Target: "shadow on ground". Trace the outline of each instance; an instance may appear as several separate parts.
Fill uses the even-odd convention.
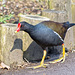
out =
[[[43,49],[34,41],[32,42],[26,51],[24,51],[23,50],[23,41],[20,39],[16,39],[14,42],[14,44],[11,50],[9,51],[11,52],[16,49],[21,50],[23,51],[23,58],[25,62],[27,60],[31,62],[36,62],[41,61],[43,54]],[[59,58],[61,53],[62,53],[62,46],[53,46],[55,47],[50,47],[45,50],[47,50],[47,54],[46,58],[47,60],[49,55],[50,59],[48,60],[54,60]],[[26,59],[26,60],[25,61],[25,59]]]

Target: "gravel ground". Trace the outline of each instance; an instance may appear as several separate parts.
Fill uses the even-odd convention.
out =
[[[17,69],[19,70],[13,70],[15,69],[11,70],[5,70],[1,69],[0,71],[0,75],[75,75],[75,53],[68,53],[70,54],[66,57],[66,61],[63,63],[50,64],[49,63],[48,68],[41,68],[33,70],[31,69],[26,69],[25,67],[23,68]]]

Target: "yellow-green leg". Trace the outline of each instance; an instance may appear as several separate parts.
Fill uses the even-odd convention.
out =
[[[44,64],[44,62],[47,52],[45,49],[43,55],[40,65],[31,67],[28,68],[37,69],[35,68],[45,67],[45,69],[47,64]]]
[[[65,48],[64,44],[62,44],[63,50],[63,59],[62,64],[65,60]]]
[[[62,44],[63,50],[63,56],[60,58],[56,60],[49,62],[50,63],[56,63],[61,61],[62,60],[63,60],[62,63],[65,61],[65,48],[64,44]]]

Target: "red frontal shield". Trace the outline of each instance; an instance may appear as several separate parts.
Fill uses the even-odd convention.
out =
[[[19,32],[20,31],[21,23],[18,23],[18,26],[16,32]]]

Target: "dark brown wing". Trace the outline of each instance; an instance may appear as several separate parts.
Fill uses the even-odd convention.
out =
[[[62,38],[63,39],[64,39],[66,31],[67,31],[67,28],[63,27],[63,23],[56,22],[52,21],[45,21],[41,22],[41,23],[50,28],[59,34]]]

